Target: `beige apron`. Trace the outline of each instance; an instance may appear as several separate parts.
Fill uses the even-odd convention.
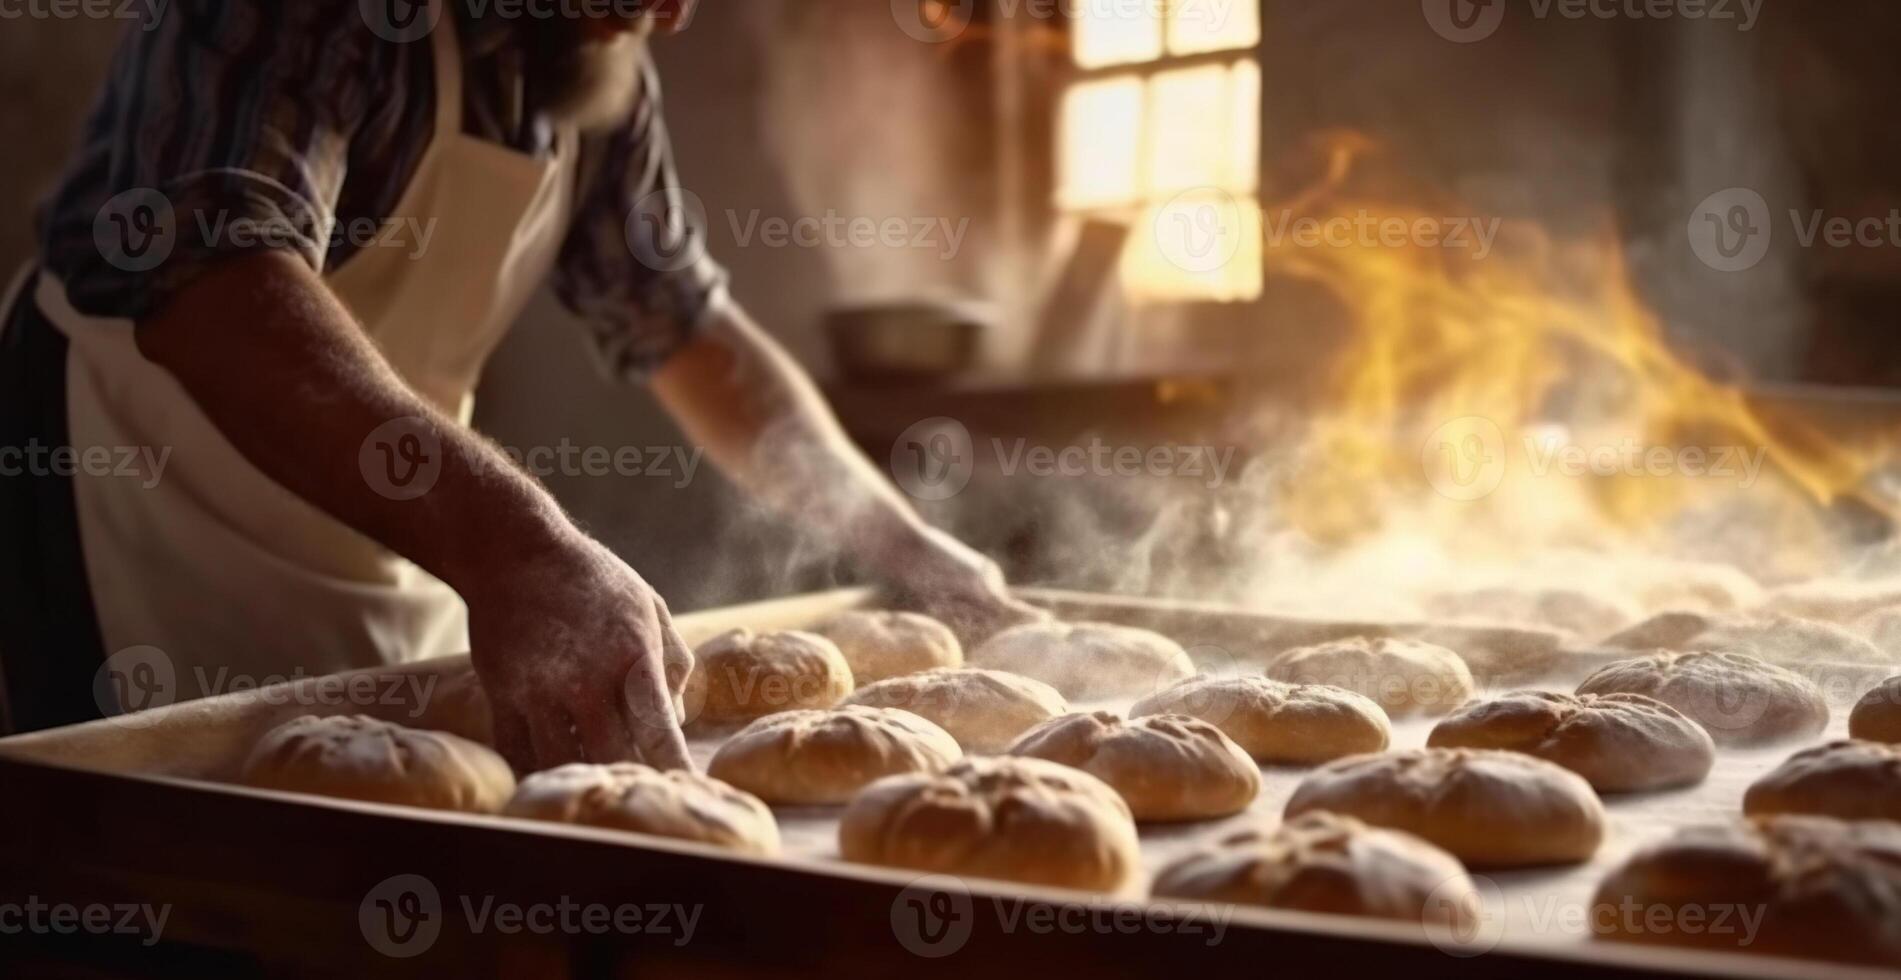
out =
[[[74,479],[83,553],[107,654],[135,646],[157,646],[177,671],[177,695],[184,699],[296,672],[322,673],[466,651],[468,614],[460,598],[443,583],[301,500],[254,468],[224,439],[170,374],[144,360],[135,347],[131,321],[85,317],[68,305],[62,284],[43,274],[35,294],[38,305],[71,341],[68,369],[70,429],[74,448],[137,446],[172,452],[155,487],[125,477],[77,475]],[[393,215],[434,225],[425,250],[413,222],[392,220],[377,245],[362,249],[326,280],[395,368],[422,396],[466,423],[482,366],[553,264],[568,225],[579,145],[571,129],[560,133],[553,160],[541,161],[462,133],[461,62],[451,17],[443,17],[433,35],[437,111],[433,140]]]

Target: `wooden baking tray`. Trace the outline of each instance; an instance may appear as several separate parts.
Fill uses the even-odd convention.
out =
[[[1556,927],[1539,911],[1584,901],[1606,864],[1676,825],[1734,814],[1743,786],[1783,754],[1726,754],[1716,776],[1697,790],[1611,802],[1613,839],[1585,868],[1492,876],[1505,907],[1505,936],[1481,956],[1452,956],[1406,925],[1254,909],[1172,909],[1070,892],[972,880],[940,891],[909,873],[848,865],[835,857],[836,811],[808,808],[780,811],[789,854],[783,860],[751,860],[697,845],[579,828],[272,793],[221,783],[260,734],[296,714],[349,711],[432,728],[462,724],[440,709],[471,683],[466,657],[347,675],[378,683],[376,703],[336,704],[337,678],[315,679],[0,741],[0,901],[169,907],[161,942],[0,934],[0,975],[167,976],[833,976],[1216,976],[1318,969],[1358,975],[1496,977],[1603,975],[1770,977],[1856,976],[1853,972],[1770,958],[1681,952],[1594,942]],[[1426,624],[1332,624],[1169,603],[1028,590],[1023,594],[1066,615],[1164,628],[1207,660],[1245,664],[1279,648],[1346,632],[1447,633]],[[512,934],[470,927],[462,904],[551,905],[659,904],[699,910],[690,942],[669,934]],[[397,875],[422,875],[439,895],[438,937],[385,955],[359,920],[377,887]],[[679,616],[678,626],[692,644],[730,627],[792,628],[872,600],[855,589]],[[1143,830],[1148,868],[1234,822],[1272,818],[1300,777],[1298,771],[1267,769],[1265,792],[1249,815],[1214,824]],[[1480,629],[1465,639],[1501,651],[1543,649],[1539,633]],[[1562,675],[1590,666],[1552,648],[1541,656]],[[1424,727],[1399,726],[1397,745],[1422,743]],[[417,685],[434,683],[432,705],[406,700]],[[1491,686],[1518,682],[1505,670]],[[703,763],[713,744],[695,741]]]

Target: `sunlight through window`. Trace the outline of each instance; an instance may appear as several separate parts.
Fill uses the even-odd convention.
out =
[[[1176,57],[1231,50],[1252,49],[1261,42],[1260,7],[1252,0],[1176,0],[1169,8],[1167,35],[1167,52]]]
[[[1073,51],[1084,76],[1064,94],[1058,127],[1057,206],[1072,213],[1117,211],[1137,221],[1122,263],[1124,287],[1133,299],[1148,301],[1246,301],[1260,296],[1263,279],[1260,200],[1262,74],[1256,53],[1263,32],[1256,0],[1147,0],[1133,3],[1087,2],[1076,6]]]
[[[1086,0],[1076,6],[1073,41],[1076,62],[1082,67],[1093,68],[1153,61],[1164,54],[1164,24],[1160,14],[1160,4],[1153,2],[1106,2],[1102,0]]]

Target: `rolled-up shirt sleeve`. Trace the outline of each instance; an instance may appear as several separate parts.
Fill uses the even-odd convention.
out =
[[[640,98],[626,123],[590,144],[574,223],[562,248],[554,279],[555,293],[566,307],[584,320],[604,371],[621,380],[641,380],[685,344],[724,298],[728,275],[706,252],[706,211],[699,198],[681,186],[662,114],[658,76],[649,60],[644,64]]]
[[[282,250],[294,253],[318,272],[323,272],[356,123],[365,113],[372,59],[379,50],[352,0],[258,4],[177,0],[148,32],[120,48],[111,83],[119,89],[90,123],[96,136],[79,165],[93,173],[68,183],[69,192],[88,200],[52,200],[48,213],[69,219],[46,228],[45,262],[64,282],[74,307],[92,316],[138,318],[155,312],[213,261],[236,252]],[[155,264],[127,261],[106,239],[117,211],[144,204],[140,220],[168,235],[163,258]]]

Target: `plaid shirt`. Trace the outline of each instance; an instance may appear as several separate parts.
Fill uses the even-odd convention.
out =
[[[345,266],[363,241],[338,231],[390,219],[433,136],[436,116],[431,44],[386,41],[367,26],[356,0],[174,0],[151,30],[131,29],[121,44],[75,160],[39,212],[42,264],[65,283],[73,307],[88,315],[136,319],[157,310],[211,261],[239,248],[290,248],[319,273]],[[703,255],[702,229],[689,227],[661,109],[657,75],[647,58],[640,97],[628,121],[613,130],[584,136],[575,213],[553,277],[558,298],[585,321],[606,367],[617,376],[635,378],[661,363],[688,337],[725,286],[725,273]],[[453,4],[464,61],[464,131],[544,160],[553,152],[554,138],[508,23],[466,15]],[[178,233],[172,251],[156,269],[130,273],[107,260],[95,240],[95,221],[115,195],[137,188],[157,189],[173,205]],[[197,229],[248,220],[282,232],[265,240],[221,234],[206,242]],[[628,242],[629,225],[661,238],[642,252],[697,260],[643,262]]]

